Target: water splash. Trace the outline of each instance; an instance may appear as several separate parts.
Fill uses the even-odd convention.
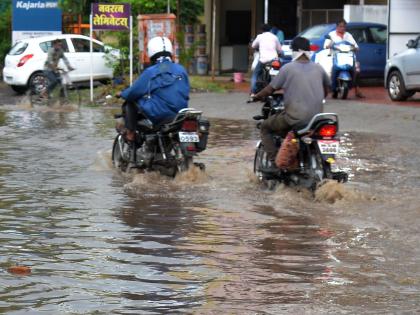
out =
[[[367,194],[359,191],[354,188],[342,183],[338,183],[337,181],[331,180],[325,180],[315,192],[315,201],[320,202],[334,203],[340,200],[353,201],[358,201],[363,200],[370,199]]]

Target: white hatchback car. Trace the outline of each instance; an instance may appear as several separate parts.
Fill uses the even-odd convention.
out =
[[[90,81],[90,38],[82,35],[72,34],[64,34],[62,35],[32,38],[24,39],[15,43],[5,58],[5,66],[3,70],[3,80],[14,90],[19,93],[24,93],[32,83],[40,79],[39,76],[44,76],[43,72],[48,50],[51,46],[54,39],[61,39],[65,55],[75,70],[68,73],[72,82]],[[119,57],[119,51],[106,46],[101,42],[97,40],[93,40],[93,78],[96,80],[108,80],[113,78],[112,61]],[[62,59],[59,66],[65,68]],[[110,53],[106,54],[109,49]],[[110,56],[107,59],[106,55]]]
[[[408,41],[406,50],[393,56],[387,60],[384,77],[385,87],[388,91],[388,94],[392,101],[403,101],[412,96],[417,92],[420,92],[420,35],[414,40],[410,40]]]

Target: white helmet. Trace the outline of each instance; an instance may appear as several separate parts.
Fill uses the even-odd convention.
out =
[[[156,56],[155,55],[159,53],[164,53],[162,55],[170,56],[173,52],[173,49],[171,41],[166,37],[154,37],[148,41],[147,49],[147,53],[150,59],[156,58]]]

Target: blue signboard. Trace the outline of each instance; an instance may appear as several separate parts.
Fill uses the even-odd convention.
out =
[[[61,33],[62,27],[61,10],[58,6],[58,0],[13,0],[13,18],[12,22],[13,38],[14,41],[24,37],[33,37],[43,35],[49,35]]]

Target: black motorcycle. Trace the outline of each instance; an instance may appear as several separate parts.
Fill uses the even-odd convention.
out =
[[[339,149],[339,141],[337,134],[339,124],[337,114],[333,113],[321,113],[314,116],[307,125],[292,129],[298,146],[298,152],[297,156],[298,164],[297,168],[290,170],[284,170],[280,169],[273,171],[261,141],[257,143],[254,161],[254,171],[259,181],[267,185],[268,188],[273,189],[279,183],[304,187],[314,191],[323,180],[330,179],[340,182],[346,182],[349,176],[344,172],[338,171],[334,172],[331,167],[335,162],[335,157]],[[284,110],[283,98],[281,94],[275,94],[267,99],[262,108],[262,114],[252,117],[258,121],[257,127],[259,130],[262,121],[273,115]],[[274,139],[277,147],[280,148],[283,140],[280,136],[274,134]]]
[[[262,69],[260,73],[257,77],[256,85],[257,89],[257,93],[258,92],[265,88],[278,73],[280,68],[281,68],[282,63],[280,58],[276,58],[271,61],[263,64]]]
[[[159,125],[155,125],[148,119],[144,117],[138,119],[135,141],[130,143],[125,138],[125,129],[121,128],[122,122],[116,129],[118,133],[113,144],[112,155],[112,161],[114,166],[122,171],[126,171],[131,167],[130,163],[130,156],[134,155],[135,164],[135,168],[143,169],[147,171],[157,171],[164,175],[173,177],[180,172],[186,171],[193,165],[204,169],[204,164],[192,162],[195,156],[206,149],[210,124],[208,120],[202,117],[202,112],[191,108],[186,108],[181,110],[171,122]],[[119,114],[114,117],[118,119],[123,119],[123,114]]]

